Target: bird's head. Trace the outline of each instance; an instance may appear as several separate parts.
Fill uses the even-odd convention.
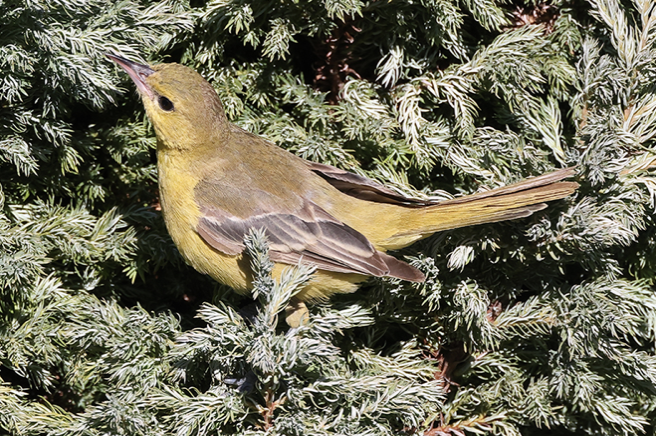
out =
[[[135,83],[140,94],[147,113],[157,133],[159,147],[186,150],[213,144],[222,135],[227,134],[228,128],[226,116],[218,96],[212,86],[198,73],[192,69],[176,63],[162,64],[150,66],[133,62],[118,56],[107,54],[108,57],[124,69]]]

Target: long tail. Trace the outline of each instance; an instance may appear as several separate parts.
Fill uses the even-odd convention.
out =
[[[462,227],[527,217],[533,213],[547,207],[546,202],[561,199],[573,193],[579,187],[578,183],[560,181],[566,178],[573,176],[575,172],[575,168],[567,168],[536,177],[511,185],[481,193],[445,201],[419,209],[408,209],[407,226],[399,225],[401,230],[380,245],[388,249],[399,248],[436,232]]]

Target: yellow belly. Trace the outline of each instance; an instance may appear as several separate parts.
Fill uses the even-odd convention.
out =
[[[248,293],[252,288],[252,276],[249,259],[241,254],[236,256],[227,255],[213,248],[204,241],[195,230],[201,213],[194,199],[195,179],[187,169],[177,167],[179,160],[170,158],[166,152],[158,153],[158,161],[160,200],[167,229],[172,239],[187,263],[200,272],[209,275],[216,280],[231,287],[240,293]],[[357,290],[357,283],[364,281],[368,277],[361,275],[317,271],[297,297],[301,301],[323,300],[335,293],[349,293]],[[276,264],[273,271],[274,279],[279,280],[282,271],[290,265]]]

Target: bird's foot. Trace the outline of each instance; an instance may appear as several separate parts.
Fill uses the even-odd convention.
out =
[[[288,325],[293,328],[296,328],[306,324],[309,322],[310,316],[309,311],[306,305],[303,301],[292,299],[288,305],[285,310],[285,319]]]

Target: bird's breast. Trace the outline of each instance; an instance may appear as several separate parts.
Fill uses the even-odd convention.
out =
[[[202,273],[208,274],[217,280],[241,291],[245,291],[248,286],[247,277],[238,264],[240,256],[230,256],[212,248],[202,240],[196,229],[201,213],[199,206],[194,198],[194,191],[199,179],[199,175],[190,169],[179,156],[166,151],[158,151],[158,172],[161,207],[168,232],[181,254],[190,265]]]
[[[165,152],[160,152],[158,155],[158,174],[161,206],[167,226],[173,225],[173,229],[169,228],[170,233],[176,243],[173,233],[179,233],[184,229],[193,230],[197,224],[200,211],[194,200],[193,190],[197,182],[196,178],[185,168],[180,165],[180,159]]]

